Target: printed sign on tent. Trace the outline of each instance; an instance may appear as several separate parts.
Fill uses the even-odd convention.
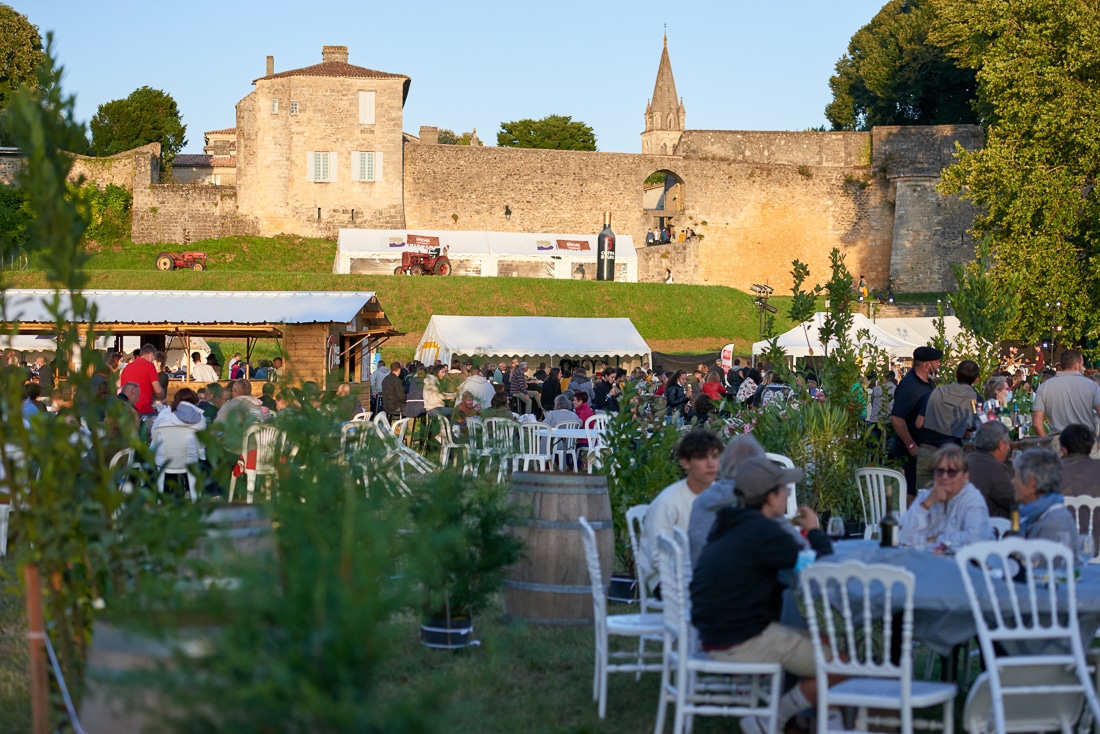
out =
[[[559,250],[576,251],[590,251],[590,246],[589,242],[582,240],[557,240],[557,246]]]

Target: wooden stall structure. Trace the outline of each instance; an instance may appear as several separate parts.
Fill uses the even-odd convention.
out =
[[[403,335],[393,328],[374,292],[368,292],[88,290],[83,294],[97,306],[98,320],[90,337],[139,335],[145,341],[163,345],[168,339],[190,353],[189,338],[199,336],[213,340],[222,339],[245,340],[247,360],[260,339],[274,339],[284,360],[283,381],[298,384],[311,380],[326,391],[340,382],[368,382],[371,353],[390,337]],[[8,291],[9,315],[17,334],[54,334],[56,327],[44,303],[55,292],[43,289],[12,289]],[[190,380],[190,363],[186,379],[171,381],[169,392],[197,385]]]

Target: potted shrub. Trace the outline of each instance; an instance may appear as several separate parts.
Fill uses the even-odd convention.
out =
[[[413,524],[411,561],[416,579],[423,586],[424,612],[421,640],[428,648],[457,649],[473,644],[473,615],[484,607],[501,586],[505,567],[519,559],[522,544],[507,530],[515,515],[507,500],[507,487],[487,480],[466,478],[455,472],[446,471],[429,479],[413,499],[411,509]]]

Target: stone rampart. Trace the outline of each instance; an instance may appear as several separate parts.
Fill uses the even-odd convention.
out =
[[[871,161],[871,134],[862,132],[787,132],[688,130],[683,132],[676,150],[677,155],[689,158],[720,160],[743,163],[850,167],[870,165]]]
[[[107,157],[74,156],[74,162],[68,179],[75,182],[82,176],[87,180],[93,182],[101,189],[113,183],[132,192],[140,187],[158,183],[159,179],[161,147],[159,143],[152,143],[147,145]]]
[[[242,234],[258,234],[259,229],[256,223],[237,214],[236,187],[227,186],[187,185],[156,185],[135,189],[133,211],[132,238],[136,244],[167,243],[185,245],[198,240]]]
[[[978,150],[982,145],[984,136],[979,125],[941,125],[936,126],[880,126],[873,129],[872,165],[892,179],[902,177],[938,177],[942,170],[955,162],[956,141],[969,151]]]

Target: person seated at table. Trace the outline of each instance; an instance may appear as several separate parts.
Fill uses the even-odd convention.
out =
[[[474,401],[482,410],[490,407],[492,398],[497,393],[492,383],[483,376],[481,368],[474,364],[469,370],[469,374],[459,387],[459,395],[469,392],[473,395]]]
[[[714,482],[698,496],[692,505],[688,527],[692,565],[694,567],[700,556],[715,522],[719,510],[725,507],[739,506],[740,501],[734,493],[734,472],[741,463],[749,458],[765,456],[765,451],[759,442],[750,434],[739,434],[732,438],[720,457],[717,476]]]
[[[220,409],[228,400],[228,396],[224,387],[219,382],[212,382],[205,387],[206,397],[204,401],[201,397],[198,406],[202,411],[208,423],[214,421]]]
[[[427,416],[451,418],[452,410],[446,406],[441,381],[448,369],[446,365],[439,364],[430,368],[423,384],[423,394],[424,406]]]
[[[509,378],[507,388],[509,395],[518,401],[519,413],[526,414],[532,413],[532,400],[529,394],[526,372],[528,365],[525,361],[513,365]]]
[[[510,409],[507,394],[503,392],[498,392],[493,396],[490,407],[481,411],[481,417],[486,420],[494,418],[500,418],[513,419],[513,414]]]
[[[1015,471],[1015,490],[1020,516],[1020,530],[1023,537],[1030,539],[1043,539],[1067,543],[1071,551],[1076,552],[1077,538],[1077,523],[1065,506],[1061,492],[1062,476],[1062,467],[1058,456],[1049,448],[1032,448],[1022,452],[1015,457],[1013,463]]]
[[[990,421],[981,425],[974,435],[974,452],[969,455],[968,459],[970,482],[977,487],[985,499],[990,517],[1010,518],[1016,503],[1012,474],[1006,462],[1011,450],[1010,435],[1007,427],[999,421]]]
[[[782,520],[787,506],[787,484],[803,480],[802,470],[782,468],[763,456],[754,456],[743,460],[733,473],[733,491],[741,505],[719,509],[713,530],[695,566],[691,586],[692,621],[699,633],[703,651],[716,660],[744,663],[777,661],[788,672],[803,679],[784,694],[778,703],[777,731],[783,731],[786,723],[798,713],[815,705],[817,695],[813,643],[807,630],[779,624],[785,587],[778,574],[793,569],[804,546],[776,521]],[[804,506],[799,509],[800,523],[807,540],[820,557],[832,554],[832,547],[813,510]],[[739,723],[744,734],[761,734],[767,729],[758,717],[745,717]]]
[[[408,382],[407,397],[402,412],[402,417],[409,418],[413,418],[425,415],[424,386],[425,380],[427,376],[427,370],[421,367],[416,370],[415,374],[411,375]]]
[[[462,396],[454,411],[453,416],[454,421],[465,433],[466,429],[466,422],[469,417],[481,417],[482,413],[480,406],[474,401],[474,397],[471,392],[467,391]]]
[[[1064,428],[1060,436],[1062,471],[1062,495],[1067,496],[1083,496],[1100,497],[1100,459],[1090,458],[1090,453],[1096,449],[1096,439],[1089,427],[1081,424],[1070,424]]]
[[[399,362],[394,362],[391,366],[389,371],[381,381],[382,412],[386,414],[389,420],[394,421],[400,418],[406,402],[406,394],[403,380],[401,376],[401,366]]]
[[[579,416],[571,409],[572,403],[572,396],[564,393],[559,395],[554,399],[553,408],[545,413],[543,422],[552,427],[556,427],[561,424],[567,421],[577,421]]]
[[[556,399],[563,392],[561,386],[560,368],[551,368],[548,375],[543,381],[541,387],[539,401],[545,413],[553,410]]]
[[[994,536],[985,499],[974,485],[970,483],[967,457],[962,447],[956,444],[949,444],[936,451],[933,462],[933,487],[920,491],[901,520],[900,544],[921,548],[928,544],[958,547],[984,540],[993,540]]]
[[[698,496],[712,484],[718,472],[720,455],[723,449],[721,442],[715,434],[705,429],[695,429],[684,435],[676,449],[677,460],[686,473],[686,477],[668,486],[653,500],[645,514],[639,546],[639,556],[636,560],[642,580],[655,597],[659,598],[659,573],[657,559],[657,538],[662,534],[672,536],[672,529],[677,526],[687,533],[693,504]]]

